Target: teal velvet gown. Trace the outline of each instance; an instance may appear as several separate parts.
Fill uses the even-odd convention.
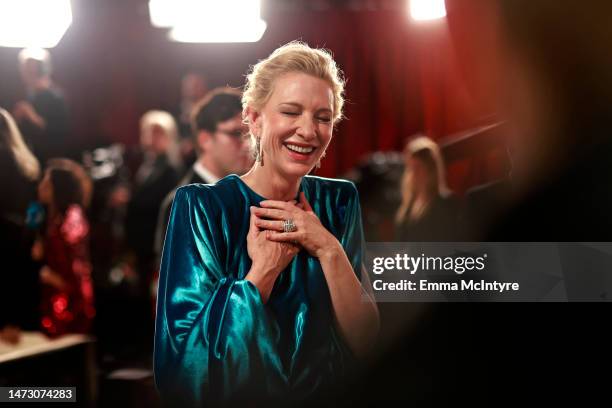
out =
[[[300,251],[277,279],[267,304],[262,303],[258,290],[251,282],[244,279],[251,267],[246,240],[250,219],[250,205],[258,205],[264,198],[253,191],[236,175],[231,174],[214,184],[193,184],[179,188],[173,204],[163,251],[158,292],[154,358],[155,381],[164,401],[183,406],[204,406],[243,401],[283,400],[309,398],[342,381],[354,366],[355,360],[335,325],[330,295],[319,261],[304,250]],[[361,278],[364,243],[358,194],[354,184],[348,181],[311,176],[304,176],[299,186],[323,224],[341,243],[357,277]]]

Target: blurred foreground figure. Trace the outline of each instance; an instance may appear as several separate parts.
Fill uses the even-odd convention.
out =
[[[47,221],[42,240],[37,240],[32,249],[33,259],[41,260],[44,264],[40,271],[40,279],[43,284],[42,317],[42,330],[52,336],[68,333],[86,333],[90,331],[95,313],[93,298],[93,287],[91,277],[91,265],[89,255],[89,225],[85,212],[91,197],[92,183],[85,171],[79,164],[67,159],[52,159],[38,188],[39,201],[47,207]]]
[[[515,207],[493,232],[492,240],[585,241],[612,241],[612,105],[612,26],[609,21],[612,10],[612,3],[601,1],[586,4],[575,2],[508,0],[500,1],[501,31],[504,47],[501,76],[505,78],[503,94],[504,108],[510,129],[509,142],[513,164],[512,179],[522,193]]]
[[[38,328],[38,280],[34,264],[30,260],[31,234],[27,234],[26,221],[26,211],[30,202],[36,199],[36,183],[40,175],[40,165],[26,145],[11,115],[5,109],[0,109],[0,187],[3,197],[0,201],[0,259],[3,265],[0,269],[0,338],[13,343],[18,341],[20,329],[33,330]]]
[[[51,61],[49,52],[43,49],[23,49],[19,55],[19,65],[21,76],[27,92],[27,98],[17,103],[14,108],[13,113],[28,143],[36,156],[43,164],[51,157],[65,156],[70,153],[67,148],[66,143],[68,139],[69,127],[67,107],[62,93],[51,79]]]

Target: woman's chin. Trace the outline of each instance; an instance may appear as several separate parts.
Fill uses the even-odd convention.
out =
[[[312,164],[304,162],[305,163],[297,163],[288,163],[280,169],[282,173],[287,177],[297,178],[298,177],[302,177],[310,173],[310,172],[314,166]]]

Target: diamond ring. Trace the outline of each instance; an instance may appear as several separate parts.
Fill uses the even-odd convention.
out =
[[[293,232],[297,230],[297,228],[294,223],[292,219],[287,219],[283,221],[283,231],[286,232]]]

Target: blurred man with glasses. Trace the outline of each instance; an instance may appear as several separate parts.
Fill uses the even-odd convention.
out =
[[[192,129],[197,151],[198,158],[177,187],[184,185],[196,183],[213,183],[230,174],[242,174],[250,168],[252,160],[248,144],[247,129],[242,120],[242,112],[241,95],[239,91],[229,88],[218,88],[211,91],[200,101],[194,107],[191,118]],[[159,258],[161,254],[172,202],[176,191],[172,191],[165,199],[160,209],[155,241],[155,248]]]

